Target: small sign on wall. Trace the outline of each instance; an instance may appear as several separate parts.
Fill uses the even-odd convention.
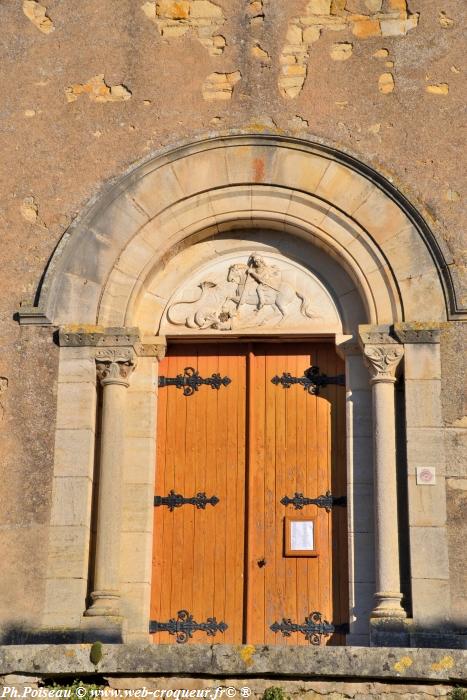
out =
[[[417,485],[436,485],[436,472],[435,467],[416,467],[416,481]]]
[[[319,555],[316,549],[316,518],[296,518],[286,516],[284,523],[284,535],[285,539],[284,554],[288,557],[315,557]]]

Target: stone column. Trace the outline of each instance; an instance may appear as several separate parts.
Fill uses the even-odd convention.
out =
[[[406,614],[401,604],[402,597],[400,586],[397,502],[395,409],[394,385],[396,369],[403,356],[403,346],[394,343],[389,344],[365,344],[363,349],[365,362],[370,371],[371,376],[370,383],[372,388],[374,464],[376,559],[376,581],[375,606],[372,612],[372,617],[381,618],[405,618]]]
[[[126,392],[129,385],[129,377],[134,367],[134,352],[128,348],[103,348],[96,353],[97,373],[103,390],[98,494],[96,546],[94,577],[94,589],[91,595],[92,603],[85,613],[86,616],[120,616],[120,543],[121,521],[122,477],[124,450],[124,427]]]

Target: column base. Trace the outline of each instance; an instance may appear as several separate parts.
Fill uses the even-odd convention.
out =
[[[92,602],[89,608],[85,611],[84,616],[87,617],[120,617],[120,594],[116,591],[95,591],[91,593],[91,598]]]
[[[376,605],[371,613],[371,618],[380,618],[385,619],[389,618],[394,619],[404,619],[407,617],[406,613],[401,604],[403,596],[400,592],[382,591],[384,592],[376,592],[374,595],[376,601]]]
[[[370,619],[370,647],[410,647],[410,635],[412,624],[411,620],[397,618],[393,617],[385,618],[374,618]]]

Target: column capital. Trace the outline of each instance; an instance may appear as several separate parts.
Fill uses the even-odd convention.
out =
[[[95,358],[96,362],[97,376],[102,386],[113,384],[121,385],[127,387],[129,386],[129,378],[136,365],[134,351],[130,348],[101,348],[96,353]]]
[[[403,346],[395,344],[389,344],[387,345],[364,345],[363,350],[363,355],[365,364],[370,371],[371,377],[370,382],[373,384],[379,382],[387,382],[394,383],[396,380],[396,370],[404,354]]]

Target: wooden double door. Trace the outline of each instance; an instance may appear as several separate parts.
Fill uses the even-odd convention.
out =
[[[235,643],[287,645],[344,643],[343,627],[348,619],[345,454],[345,389],[333,383],[316,390],[304,381],[285,387],[284,373],[298,380],[311,365],[319,368],[319,376],[337,377],[343,373],[343,365],[330,342],[272,343],[179,344],[171,347],[159,370],[153,561],[150,629],[155,643]],[[318,499],[317,505],[302,501]]]

